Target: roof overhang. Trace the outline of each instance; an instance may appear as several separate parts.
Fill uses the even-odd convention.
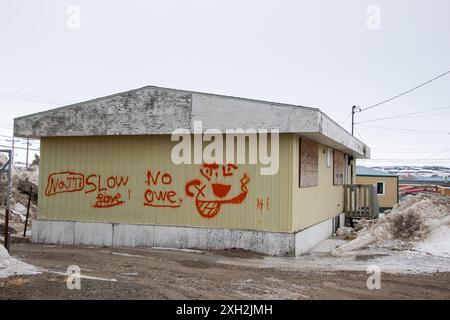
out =
[[[263,129],[278,129],[280,133],[296,133],[347,153],[357,158],[370,158],[370,148],[350,134],[318,109],[306,107],[247,99],[195,92],[162,88],[151,86],[67,106],[14,119],[14,134],[18,137],[30,138],[76,136],[150,135],[155,134],[171,134],[177,129],[183,128],[193,131],[194,121],[201,121],[203,130],[210,129],[217,129],[224,132],[228,129],[258,130]]]

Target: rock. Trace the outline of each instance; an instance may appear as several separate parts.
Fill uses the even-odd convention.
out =
[[[364,228],[369,227],[372,222],[371,220],[361,219],[357,224],[354,229],[355,232],[357,232],[363,229]]]
[[[24,221],[25,221],[26,217],[27,209],[25,206],[20,203],[15,203],[12,207],[11,212],[14,214],[18,214],[21,220]]]
[[[353,234],[349,234],[344,236],[344,240],[353,240],[357,238],[357,236]]]
[[[348,235],[352,234],[353,228],[349,227],[343,227],[339,228],[336,232],[337,236],[341,236]]]
[[[14,226],[9,225],[8,231],[10,231],[8,232],[12,234],[16,234],[18,233],[16,229],[16,228],[12,227]],[[4,230],[4,222],[0,222],[0,233],[2,236],[3,238]]]

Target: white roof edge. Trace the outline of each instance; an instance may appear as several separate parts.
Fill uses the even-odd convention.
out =
[[[278,128],[281,133],[310,133],[330,143],[360,158],[368,158],[371,150],[362,142],[348,132],[319,109],[295,105],[222,95],[152,86],[148,86],[115,94],[20,117],[14,119],[14,136],[36,138],[49,136],[83,136],[169,134],[178,128],[193,129],[193,120],[202,120],[205,124],[204,128],[227,129],[239,128],[243,129]]]

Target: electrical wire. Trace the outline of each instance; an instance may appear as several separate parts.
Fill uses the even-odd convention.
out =
[[[368,107],[364,108],[363,108],[359,111],[362,112],[376,107],[391,101],[402,96],[407,94],[428,84],[436,80],[449,74],[450,74],[450,70],[449,70],[421,84],[401,93],[392,97],[377,103]]]
[[[375,126],[359,125],[359,128],[366,129],[373,129],[379,131],[379,129],[386,130],[394,131],[398,131],[402,133],[408,133],[427,134],[439,134],[450,135],[450,131],[446,131],[428,130],[423,130],[411,129],[401,128],[383,127]]]
[[[362,141],[366,140],[364,139],[359,131],[355,125],[355,130],[358,135]]]
[[[6,91],[0,91],[0,98],[7,99],[21,100],[24,101],[36,103],[42,103],[56,105],[66,104],[71,103],[71,100],[64,99],[58,98],[53,98],[40,96],[21,93]]]
[[[352,112],[350,112],[343,121],[344,122],[341,122],[345,124],[349,117],[351,116]]]
[[[5,148],[13,149],[12,148],[12,146],[10,145],[0,145],[0,147]],[[27,150],[27,148],[25,147],[16,147],[15,145],[14,149],[25,150]],[[39,153],[40,149],[28,148],[28,150],[32,151],[38,151]]]
[[[450,158],[444,158],[440,159],[432,158],[401,158],[397,159],[392,158],[388,159],[365,159],[361,161],[429,161],[450,161]]]
[[[425,113],[427,113],[431,111],[441,110],[446,109],[450,109],[450,106],[444,106],[446,107],[441,107],[424,110],[414,112],[399,114],[385,117],[373,119],[371,120],[367,120],[356,122],[355,123],[355,124],[359,124],[363,123],[379,121],[384,120],[397,118],[402,117],[407,117],[413,115]],[[441,114],[431,114],[434,115],[443,115]],[[421,115],[421,117],[423,116],[427,116],[425,115]]]

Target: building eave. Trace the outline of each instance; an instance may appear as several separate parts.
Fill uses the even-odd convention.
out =
[[[14,119],[14,134],[18,137],[30,138],[76,136],[101,136],[169,134],[180,128],[193,130],[194,121],[201,121],[203,130],[214,128],[224,132],[228,129],[268,129],[278,129],[280,133],[295,133],[311,137],[323,143],[352,155],[357,158],[370,158],[370,148],[350,134],[318,109],[314,108],[197,92],[148,86],[146,87],[91,100],[70,105]]]

